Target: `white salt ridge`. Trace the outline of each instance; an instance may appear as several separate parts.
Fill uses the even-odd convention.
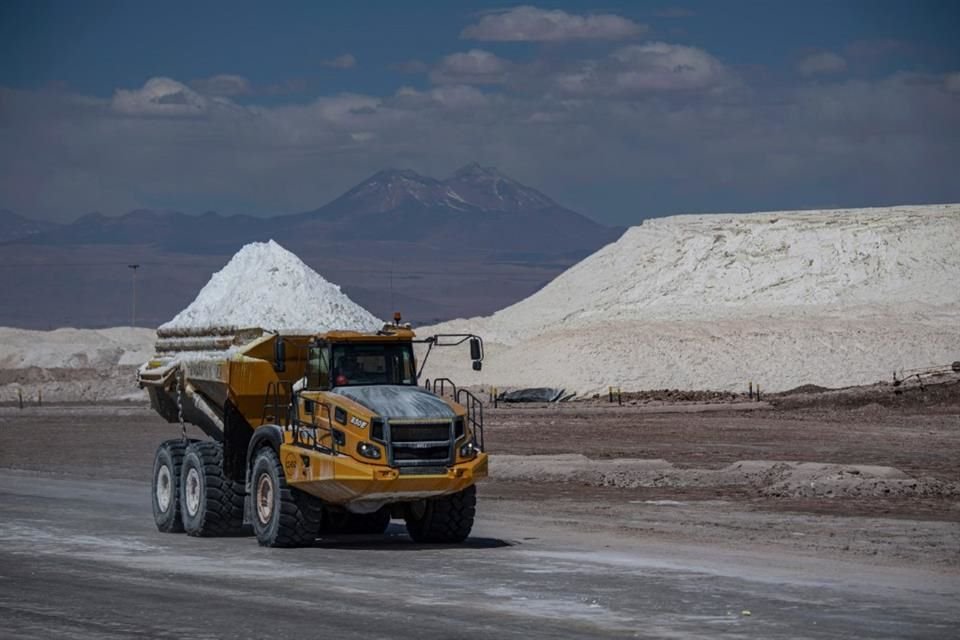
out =
[[[118,367],[139,365],[153,353],[153,344],[155,337],[153,330],[144,328],[118,327],[106,329],[85,329],[63,328],[50,331],[40,331],[0,327],[0,370],[36,368],[90,369],[106,371]]]
[[[0,402],[17,401],[21,395],[29,403],[35,402],[39,395],[47,402],[122,400],[146,400],[145,393],[137,389],[131,369],[152,355],[155,336],[153,329],[122,327],[95,330],[66,328],[49,331],[37,331],[0,327]]]
[[[558,386],[583,393],[603,390],[610,384],[629,388],[742,389],[750,379],[772,391],[810,382],[831,386],[867,383],[889,378],[895,369],[929,366],[960,360],[960,204],[846,210],[679,216],[650,220],[628,230],[622,238],[572,267],[534,295],[488,317],[447,322],[421,332],[477,332],[488,342],[483,373],[474,374],[451,354],[432,355],[425,376],[449,375],[461,382],[513,386]]]
[[[237,328],[259,328],[289,334],[310,334],[334,330],[377,331],[384,324],[341,291],[339,286],[329,282],[273,240],[263,243],[251,243],[240,249],[224,268],[214,274],[192,303],[171,320],[161,326],[160,330],[232,327]]]

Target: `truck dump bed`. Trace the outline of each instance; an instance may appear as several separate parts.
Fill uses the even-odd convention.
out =
[[[218,327],[205,329],[177,330],[159,330],[155,357],[142,366],[138,373],[139,384],[148,391],[152,408],[170,423],[185,422],[197,425],[212,439],[223,441],[226,407],[232,407],[254,428],[264,423],[277,420],[276,412],[287,404],[291,384],[303,377],[306,363],[305,350],[311,335],[280,335],[255,328]],[[281,337],[283,349],[276,348]],[[272,393],[276,402],[268,402]]]

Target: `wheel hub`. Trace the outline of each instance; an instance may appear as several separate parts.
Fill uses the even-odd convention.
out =
[[[170,506],[172,495],[172,490],[171,473],[169,467],[165,465],[161,465],[157,473],[155,494],[158,506],[161,512],[166,513]]]
[[[257,484],[256,499],[256,508],[259,521],[263,524],[267,524],[272,516],[274,497],[274,489],[272,480],[268,474],[262,474]]]
[[[191,468],[187,473],[185,487],[184,486],[187,512],[191,516],[196,515],[199,509],[201,488],[199,473],[195,468]]]

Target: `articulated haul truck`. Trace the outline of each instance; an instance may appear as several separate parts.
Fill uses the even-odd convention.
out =
[[[181,437],[161,443],[155,455],[152,489],[153,512],[158,530],[200,536],[238,535],[253,530],[261,546],[284,547],[308,545],[325,533],[383,533],[393,518],[404,520],[410,536],[417,542],[456,543],[466,539],[474,522],[477,479],[486,476],[488,463],[483,440],[483,405],[473,394],[445,379],[419,384],[414,343],[425,344],[424,363],[432,348],[468,344],[475,371],[481,369],[483,340],[470,334],[438,335],[420,339],[398,316],[376,333],[333,331],[316,335],[283,335],[258,329],[158,330],[157,355],[137,372],[139,384],[148,391],[153,409],[170,422],[181,424]],[[188,439],[185,423],[198,426],[207,439]]]

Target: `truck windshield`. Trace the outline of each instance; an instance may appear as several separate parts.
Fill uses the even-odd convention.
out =
[[[400,385],[417,385],[412,345],[408,343],[374,343],[372,344],[334,344],[332,348],[332,357],[333,368],[331,380],[334,386],[379,385],[383,384]]]

